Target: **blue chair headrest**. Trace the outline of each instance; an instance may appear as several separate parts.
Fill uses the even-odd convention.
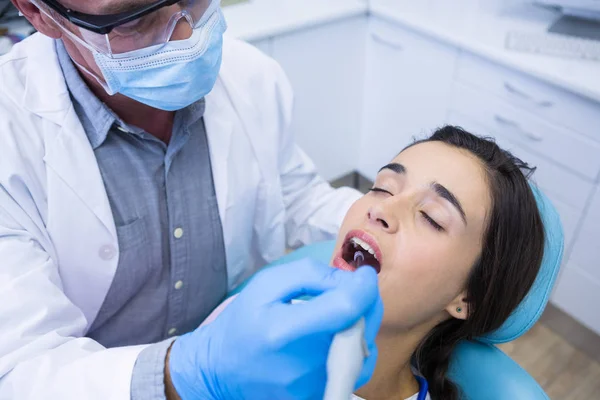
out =
[[[519,337],[529,330],[538,320],[545,308],[558,275],[562,261],[564,245],[564,238],[562,226],[558,213],[547,197],[535,186],[531,185],[545,228],[545,243],[543,260],[537,277],[529,293],[504,324],[497,330],[479,339],[483,342],[493,344],[509,342]]]

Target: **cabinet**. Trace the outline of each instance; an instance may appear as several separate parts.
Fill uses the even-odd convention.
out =
[[[374,17],[370,22],[367,45],[363,132],[359,147],[360,154],[358,166],[359,172],[370,179],[374,179],[377,171],[417,137],[442,124],[446,116],[450,91],[452,86],[454,66],[458,56],[458,50],[429,39]]]
[[[597,285],[600,286],[600,246],[598,246],[598,240],[600,237],[600,227],[598,223],[600,222],[600,188],[597,188],[585,217],[582,222],[581,227],[580,236],[576,244],[570,257],[569,261],[582,268]],[[600,306],[600,300],[597,304]],[[600,320],[600,312],[598,316]]]
[[[569,262],[562,270],[551,299],[552,303],[590,329],[600,334],[600,315],[598,308],[600,304],[598,292],[600,285],[600,281],[596,280],[583,269],[576,264]]]
[[[571,253],[566,267],[563,271],[552,298],[554,303],[568,313],[572,315],[593,330],[600,333],[600,314],[598,310],[600,302],[600,248],[597,244],[600,237],[600,228],[597,224],[600,220],[600,188],[597,188],[582,223],[577,240]]]
[[[461,57],[456,74],[458,80],[479,88],[485,88],[488,92],[521,109],[532,113],[551,124],[565,127],[571,130],[590,137],[595,140],[600,141],[600,135],[597,128],[600,124],[600,115],[598,104],[594,102],[564,90],[553,87],[530,76],[525,75],[501,66],[470,53],[466,53]]]
[[[469,114],[486,126],[489,131],[500,134],[513,142],[526,149],[545,158],[550,162],[557,165],[562,169],[593,183],[600,172],[600,144],[589,138],[573,130],[547,120],[548,119],[511,102],[498,97],[482,88],[476,87],[457,81],[454,87],[450,108]],[[582,209],[590,193],[588,189],[583,201],[577,204]],[[568,122],[569,118],[563,118],[563,122]],[[574,115],[572,119],[578,119]]]
[[[362,101],[364,94],[366,19],[361,17],[350,19],[279,37],[273,38],[271,55],[281,64],[292,84],[295,95],[295,105],[292,129],[298,144],[314,161],[320,174],[326,179],[331,180],[355,170],[358,156],[358,143],[360,138]]]

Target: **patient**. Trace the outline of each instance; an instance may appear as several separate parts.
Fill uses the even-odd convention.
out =
[[[451,354],[457,342],[487,334],[499,328],[523,299],[533,284],[541,264],[544,242],[544,229],[534,196],[527,182],[531,169],[492,142],[472,135],[458,128],[449,126],[438,130],[430,138],[409,146],[380,171],[370,192],[357,201],[348,212],[342,225],[332,263],[337,268],[352,270],[356,268],[355,253],[360,250],[365,259],[358,264],[374,266],[379,273],[380,289],[385,308],[384,319],[377,338],[379,355],[375,372],[369,383],[357,392],[357,396],[368,400],[415,399],[420,386],[413,373],[413,368],[428,381],[431,400],[453,400],[459,398],[459,390],[446,376]]]

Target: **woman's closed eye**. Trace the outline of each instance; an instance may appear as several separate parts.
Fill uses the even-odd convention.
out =
[[[388,194],[392,196],[394,195],[389,191],[381,188],[376,187],[372,187],[374,188],[369,189],[369,192],[383,193]]]
[[[445,229],[432,218],[425,212],[424,211],[420,211],[420,213],[427,223],[432,227],[438,231],[445,231]],[[372,187],[374,188],[369,189],[369,192],[378,193],[382,193],[387,194],[393,197],[393,193],[385,189],[377,187]]]
[[[444,228],[440,225],[424,211],[420,211],[420,212],[423,217],[432,227],[438,231],[444,231]]]

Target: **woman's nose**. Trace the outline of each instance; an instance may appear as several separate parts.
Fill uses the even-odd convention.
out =
[[[381,229],[387,232],[392,233],[396,232],[399,224],[397,220],[387,208],[385,204],[380,203],[370,207],[368,211],[368,219],[370,223],[375,224]]]

